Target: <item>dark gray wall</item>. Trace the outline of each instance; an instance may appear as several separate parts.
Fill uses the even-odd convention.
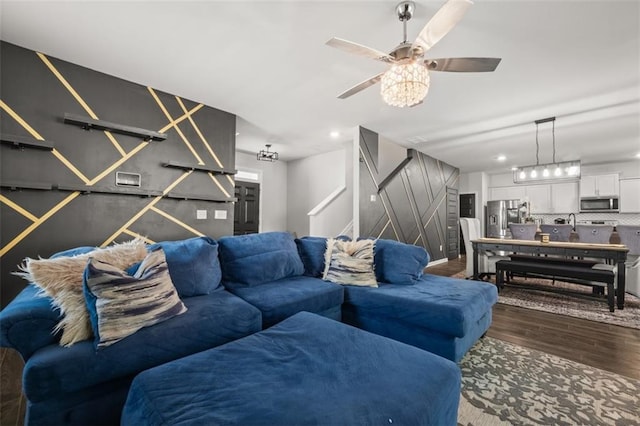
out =
[[[235,161],[235,115],[205,106],[177,124],[184,137],[173,127],[166,128],[167,140],[159,142],[144,142],[141,138],[112,133],[123,153],[119,151],[103,131],[89,130],[63,123],[64,114],[68,113],[89,117],[88,107],[101,120],[158,131],[171,122],[160,106],[160,102],[174,121],[185,115],[180,103],[190,112],[198,103],[155,90],[159,103],[148,88],[3,42],[0,46],[1,61],[0,70],[0,118],[2,135],[16,135],[36,140],[38,136],[54,143],[54,151],[15,147],[4,143],[0,146],[1,183],[0,214],[1,305],[5,306],[26,285],[23,280],[10,274],[25,257],[49,256],[58,251],[82,245],[98,246],[132,239],[137,233],[153,241],[187,238],[202,234],[215,238],[233,234],[233,181],[230,176],[220,175],[210,176],[207,172],[192,171],[163,167],[170,160],[210,167],[220,167],[233,172]],[[157,194],[153,196],[122,195],[122,188],[115,185],[116,171],[142,174],[140,191]],[[158,194],[164,192],[178,181],[171,193],[188,194],[192,198],[216,198],[224,201],[181,200]],[[87,185],[91,187],[116,193],[87,193],[67,189]],[[53,186],[51,190],[19,189],[41,183]],[[213,220],[215,210],[226,210],[227,219]],[[207,210],[208,220],[196,220],[196,210]],[[70,89],[61,83],[64,78]],[[84,178],[73,172],[74,167]]]
[[[391,177],[378,175],[378,134],[370,130],[360,127],[360,195],[359,204],[360,236],[390,239],[425,247],[433,260],[446,258],[446,187],[458,189],[459,169],[415,150],[408,150],[407,155],[412,158]],[[371,202],[371,195],[376,195],[376,200]],[[380,184],[386,185],[378,192]]]

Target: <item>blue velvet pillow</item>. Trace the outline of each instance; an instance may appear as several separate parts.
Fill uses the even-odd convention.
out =
[[[225,237],[219,239],[220,260],[224,284],[230,286],[238,284],[242,286],[250,286],[278,280],[284,278],[303,275],[304,267],[293,238],[288,232],[270,232],[264,233]]]
[[[428,253],[424,248],[392,240],[378,239],[375,244],[374,255],[375,274],[378,282],[383,282],[393,284],[413,285],[422,276],[424,268],[427,266],[430,258]]]
[[[220,285],[222,275],[218,255],[218,244],[212,239],[208,237],[195,237],[190,239],[160,242],[147,247],[150,252],[160,248],[164,251],[169,269],[169,273],[178,293],[182,297],[189,297],[208,294],[217,289]]]
[[[322,277],[325,267],[325,256],[327,239],[323,237],[314,237],[306,236],[295,240],[300,257],[304,265],[304,275],[314,277]]]
[[[94,345],[98,348],[109,346],[145,327],[160,323],[185,312],[187,309],[178,296],[170,277],[164,253],[159,249],[147,255],[132,276],[116,267],[93,258],[88,259],[83,278],[83,291],[94,335]]]

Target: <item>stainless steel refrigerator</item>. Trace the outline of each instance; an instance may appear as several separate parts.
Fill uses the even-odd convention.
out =
[[[514,199],[512,200],[502,200],[488,201],[486,208],[486,237],[493,238],[511,238],[511,233],[509,229],[509,223],[521,223],[521,205],[520,200]]]

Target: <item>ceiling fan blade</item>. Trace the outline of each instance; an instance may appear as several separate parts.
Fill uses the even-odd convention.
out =
[[[371,58],[380,61],[390,63],[394,61],[394,58],[388,54],[366,46],[342,39],[334,37],[325,43],[329,46],[340,49],[349,53]]]
[[[368,79],[356,85],[339,95],[338,96],[339,99],[344,99],[353,95],[379,82],[384,72]]]
[[[437,59],[429,59],[425,60],[425,64],[430,71],[463,72],[491,72],[495,70],[500,62],[502,58],[441,58]]]
[[[473,4],[471,0],[448,0],[436,13],[421,31],[411,47],[415,48],[419,45],[425,52],[429,50],[453,28],[460,20],[466,12],[469,7]]]

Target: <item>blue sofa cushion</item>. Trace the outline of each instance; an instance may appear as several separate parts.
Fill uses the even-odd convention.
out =
[[[318,278],[322,276],[325,268],[325,256],[327,239],[323,237],[314,237],[306,236],[295,240],[299,255],[304,265],[304,275]]]
[[[149,368],[238,339],[261,330],[261,316],[259,310],[237,297],[220,288],[208,295],[185,298],[182,302],[189,308],[185,313],[158,324],[144,328],[113,345],[96,351],[92,341],[87,340],[68,347],[49,345],[38,350],[25,364],[23,380],[23,390],[30,402],[38,402],[105,382],[129,376]]]
[[[296,313],[302,311],[317,313],[339,306],[343,303],[344,297],[343,287],[317,278],[298,276],[250,287],[236,287],[229,290],[262,311],[263,324],[264,328],[271,326]]]
[[[429,254],[424,248],[392,240],[378,239],[375,244],[374,253],[374,260],[376,277],[379,282],[397,284],[411,285],[417,282],[421,276],[430,259]]]
[[[398,321],[404,324],[410,324],[458,337],[464,337],[498,300],[496,285],[487,283],[426,274],[412,286],[382,285],[377,288],[345,286],[345,303],[353,306],[360,312],[376,315],[389,321]]]
[[[209,294],[220,286],[222,276],[218,254],[218,244],[212,239],[208,237],[195,237],[190,239],[160,242],[149,246],[148,250],[153,251],[159,248],[163,249],[169,269],[169,273],[180,297],[188,297]]]
[[[58,342],[61,332],[55,334],[53,330],[60,320],[61,316],[59,309],[52,306],[52,299],[45,296],[39,296],[40,289],[31,283],[17,295],[0,313],[0,347],[12,348],[18,351],[24,360],[28,359],[36,350],[44,346]]]
[[[122,416],[123,426],[180,424],[219,425],[224,424],[255,425],[455,425],[460,394],[460,370],[453,362],[413,347],[308,313],[299,313],[268,330],[208,351],[143,372],[134,379]]]
[[[178,296],[169,274],[163,250],[159,249],[148,254],[132,275],[106,263],[94,259],[90,259],[85,270],[83,286],[85,298],[94,334],[94,342],[97,349],[109,346],[138,331],[142,328],[157,324],[184,313],[186,308]]]
[[[223,277],[223,282],[226,287],[243,286],[252,286],[284,278],[303,275],[304,267],[293,238],[288,232],[271,232],[238,236],[223,237],[219,241],[220,258]]]

